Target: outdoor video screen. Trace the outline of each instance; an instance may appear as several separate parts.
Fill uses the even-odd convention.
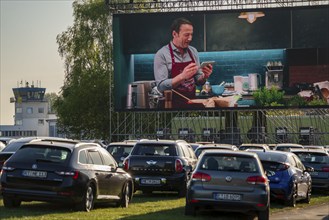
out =
[[[246,15],[247,11],[236,10],[224,11],[157,13],[113,14],[114,82],[114,106],[116,111],[173,111],[206,110],[246,108],[329,108],[329,30],[325,27],[329,27],[329,6],[285,8],[259,9],[250,13],[251,18]],[[173,48],[173,56],[170,51],[169,46],[174,38],[170,27],[176,18],[185,18],[193,24],[193,36],[189,46],[195,48],[187,50],[183,48],[183,54],[186,58],[179,57],[177,48]],[[211,61],[213,70],[208,79],[199,82],[198,77],[203,75],[200,68],[193,79],[187,79],[174,83],[173,77],[178,77],[184,69],[190,62],[195,62],[198,66],[207,61]],[[163,51],[156,61],[156,54],[161,49]],[[164,81],[159,80],[159,73]],[[174,66],[171,59],[174,57]]]

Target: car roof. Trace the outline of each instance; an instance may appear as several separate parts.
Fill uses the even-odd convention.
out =
[[[60,140],[44,140],[31,142],[23,145],[22,148],[24,147],[31,146],[42,146],[47,147],[52,146],[68,148],[68,149],[72,150],[77,147],[82,146],[88,146],[101,147],[101,145],[97,143],[79,142],[81,141],[67,139],[64,139]]]
[[[256,153],[249,151],[233,151],[229,150],[213,149],[206,149],[208,150],[204,150],[200,156],[202,155],[221,154],[225,154],[223,155],[227,154],[234,155],[240,156],[238,155],[244,156],[242,155],[247,156],[255,157],[256,155]]]
[[[296,149],[292,149],[289,151],[293,153],[297,152],[300,153],[304,152],[317,153],[322,153],[329,154],[329,152],[328,152],[324,149],[319,149],[309,148],[305,149],[305,148],[298,149],[294,148]]]
[[[281,155],[293,155],[293,153],[285,151],[268,150],[266,150],[252,149],[248,149],[248,152],[254,152],[258,154],[266,154]]]
[[[285,146],[289,146],[287,147],[292,146],[298,146],[296,147],[300,146],[303,147],[303,145],[294,143],[280,143],[276,145],[276,147]]]
[[[184,143],[188,143],[184,140],[173,140],[157,139],[152,139],[154,140],[148,139],[142,139],[144,140],[139,140],[141,141],[137,142],[137,144],[142,143],[146,143],[146,144],[150,143],[151,145],[151,143],[155,144],[153,143],[169,144]]]

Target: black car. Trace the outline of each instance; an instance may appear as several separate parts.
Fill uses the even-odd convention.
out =
[[[0,153],[0,171],[2,167],[4,162],[19,149],[25,144],[37,141],[46,140],[68,140],[64,138],[50,137],[30,136],[32,137],[24,137],[16,139],[11,140],[6,146]]]
[[[123,166],[123,162],[125,158],[129,155],[134,146],[137,141],[133,140],[125,140],[127,141],[119,142],[113,142],[109,144],[106,148],[109,152],[114,158],[121,168]]]
[[[79,210],[90,211],[93,207],[95,202],[112,202],[121,207],[127,207],[132,198],[134,188],[132,179],[128,173],[121,169],[111,155],[103,148],[99,144],[65,140],[67,141],[38,141],[24,145],[4,163],[1,173],[1,191],[5,207],[19,207],[22,201],[40,201],[66,203],[73,205]]]
[[[195,167],[197,159],[191,146],[186,141],[180,140],[142,140],[137,142],[130,154],[124,161],[124,169],[131,174],[134,180],[136,190],[140,190],[144,193],[148,194],[154,191],[177,191],[179,197],[184,197],[186,194],[186,185],[191,173]]]

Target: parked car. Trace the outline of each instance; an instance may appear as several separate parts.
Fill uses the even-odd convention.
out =
[[[293,149],[292,152],[296,154],[300,159],[305,166],[309,166],[313,168],[315,170],[314,171],[310,173],[312,178],[312,187],[314,188],[325,189],[329,190],[329,153],[323,149]]]
[[[241,144],[239,147],[239,150],[254,149],[270,150],[270,148],[265,144],[248,143],[243,143],[245,144]]]
[[[308,166],[305,167],[300,160],[294,153],[281,151],[276,151],[272,150],[268,151],[258,150],[249,150],[249,151],[257,153],[262,163],[263,167],[267,174],[270,184],[271,198],[274,200],[281,200],[287,205],[292,207],[296,207],[296,201],[300,200],[304,202],[309,203],[311,199],[312,183],[311,175],[309,174],[314,170]]]
[[[131,174],[134,180],[136,190],[140,190],[144,193],[151,193],[154,191],[177,191],[179,197],[185,197],[186,191],[186,185],[191,173],[196,165],[197,159],[191,146],[185,140],[142,140],[137,142],[130,154],[124,161],[124,169]]]
[[[270,198],[270,192],[269,183],[257,154],[251,152],[243,151],[217,150],[213,149],[211,150],[206,150],[201,154],[195,169],[192,174],[192,177],[188,183],[185,210],[185,215],[195,215],[196,211],[206,209],[224,211],[249,213],[256,212],[259,220],[265,220],[269,219]]]
[[[103,148],[98,143],[85,143],[71,140],[61,141],[47,141],[43,140],[30,143],[24,145],[4,163],[1,176],[1,190],[4,206],[8,208],[13,207],[19,207],[22,201],[40,201],[64,203],[75,206],[77,210],[90,211],[94,206],[94,202],[112,202],[121,207],[127,207],[132,198],[134,188],[132,179],[130,175],[120,168],[118,168],[117,164],[113,157]]]
[[[323,150],[326,148],[324,146],[318,145],[303,145],[303,148],[306,149],[318,149]]]
[[[290,151],[290,149],[300,148],[298,149],[304,148],[303,145],[299,144],[289,143],[280,143],[278,144],[277,144],[275,148],[274,149],[274,150],[281,151]]]
[[[109,152],[114,158],[120,167],[122,167],[124,159],[129,155],[134,146],[137,141],[138,140],[125,140],[127,141],[119,142],[113,142],[109,144],[106,148]]]
[[[195,151],[196,156],[199,157],[200,154],[205,150],[214,149],[231,150],[235,151],[239,149],[234,145],[226,144],[205,144],[207,145],[203,145],[197,148]]]
[[[19,149],[20,149],[24,144],[42,140],[62,140],[66,141],[68,139],[63,138],[51,137],[39,137],[35,136],[31,137],[24,137],[12,140],[0,153],[0,171],[5,161]]]

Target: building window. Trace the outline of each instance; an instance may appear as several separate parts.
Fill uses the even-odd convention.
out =
[[[40,125],[44,125],[44,119],[38,119],[38,124]]]
[[[18,114],[22,113],[22,108],[21,107],[17,107],[16,110],[17,115]]]
[[[33,114],[33,108],[31,107],[27,107],[26,111],[28,115],[29,114]]]
[[[18,119],[15,121],[15,125],[22,125],[23,123],[23,121],[19,119]]]
[[[44,108],[43,107],[39,107],[38,109],[38,113],[44,113]]]

